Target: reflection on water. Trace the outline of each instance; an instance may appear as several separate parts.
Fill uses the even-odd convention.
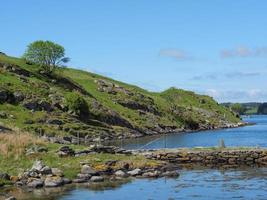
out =
[[[168,147],[166,148],[187,147],[193,147],[200,146],[204,147],[211,146],[217,146],[220,139],[224,139],[225,144],[228,146],[254,146],[267,147],[267,116],[260,115],[262,116],[253,116],[248,118],[244,118],[244,122],[245,121],[256,123],[256,125],[230,129],[225,129],[213,131],[203,131],[191,133],[187,133],[169,134],[165,136],[158,136],[142,138],[127,140],[123,140],[116,143],[117,145],[127,149],[154,149]]]
[[[136,200],[134,199],[143,200],[158,200],[167,199],[171,200],[178,199],[184,199],[188,200],[195,199],[199,200],[216,199],[267,199],[267,168],[254,168],[250,168],[228,169],[227,170],[202,168],[194,169],[180,169],[180,178],[174,179],[137,179],[130,182],[107,182],[103,184],[91,185],[86,184],[81,186],[69,186],[61,188],[45,189],[36,190],[32,192],[28,192],[22,189],[9,192],[19,199],[34,199],[81,200],[93,199],[102,200]],[[245,121],[256,122],[258,125],[238,128],[236,129],[229,129],[214,131],[208,131],[195,133],[170,135],[166,136],[166,143],[167,147],[181,147],[204,146],[216,146],[219,139],[223,138],[227,146],[255,146],[257,145],[267,147],[267,116],[255,116]],[[164,137],[155,137],[153,138],[144,138],[137,140],[132,140],[127,143],[123,143],[124,147],[131,148],[160,148],[164,147]]]
[[[28,193],[20,191],[20,195],[14,195],[21,199],[41,199],[74,200],[78,199],[83,200],[91,199],[104,200],[108,199],[111,200],[144,200],[180,199],[184,199],[188,200],[193,199],[203,200],[212,199],[266,199],[267,191],[267,168],[245,168],[236,170],[232,169],[227,170],[211,169],[198,169],[188,170],[184,169],[180,170],[180,177],[176,179],[167,179],[163,178],[157,179],[134,179],[133,181],[122,184],[115,184],[110,187],[108,183],[94,185],[94,187],[85,185],[75,188],[57,188],[49,191],[51,195],[40,190],[34,193]]]
[[[213,170],[185,170],[181,171],[181,176],[177,179],[139,179],[131,183],[125,185],[115,190],[93,191],[81,190],[83,191],[76,190],[72,192],[67,196],[60,198],[60,200],[87,199],[97,199],[101,200],[108,199],[112,200],[137,199],[141,200],[146,199],[160,200],[165,199],[221,199],[266,199],[267,191],[267,183],[266,181],[267,169],[251,168],[243,171],[229,170],[225,171]]]

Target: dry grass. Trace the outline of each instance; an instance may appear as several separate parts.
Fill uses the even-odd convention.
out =
[[[26,148],[30,146],[31,145],[43,145],[46,143],[41,139],[36,137],[31,134],[26,132],[22,132],[19,130],[15,130],[14,132],[6,133],[1,133],[0,136],[0,155],[1,155],[5,158],[13,157],[16,159],[17,159],[22,155],[25,153]]]

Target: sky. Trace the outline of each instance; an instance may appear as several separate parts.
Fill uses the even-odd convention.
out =
[[[150,91],[160,92],[173,86],[175,87],[210,95],[220,102],[248,102],[255,101],[260,102],[267,101],[267,11],[267,0],[261,0],[158,0],[49,0],[41,1],[33,0],[0,0],[0,50],[11,56],[22,56],[28,44],[36,40],[51,40],[65,47],[67,56],[71,58],[69,66],[108,76],[115,79],[142,87]]]

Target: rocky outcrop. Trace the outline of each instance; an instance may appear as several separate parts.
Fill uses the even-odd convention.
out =
[[[18,75],[26,77],[30,77],[32,74],[32,73],[24,69],[23,69],[17,65],[13,64],[5,63],[0,62],[0,68],[2,68],[7,71],[10,72],[14,73]]]
[[[52,112],[54,109],[50,103],[44,100],[32,99],[34,100],[30,100],[24,103],[23,102],[23,106],[27,109],[34,111],[43,111]]]

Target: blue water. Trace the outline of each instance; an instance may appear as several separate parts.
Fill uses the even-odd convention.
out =
[[[169,134],[165,136],[135,139],[128,141],[122,141],[121,143],[123,148],[130,149],[154,149],[168,147],[166,148],[187,147],[204,147],[217,146],[220,139],[223,139],[227,147],[228,146],[252,146],[267,147],[267,116],[262,115],[256,116],[244,117],[243,119],[244,121],[256,123],[256,125],[237,128],[216,130],[195,132],[193,133],[187,133]]]
[[[145,179],[139,179],[127,184],[125,184],[118,188],[114,189],[99,191],[91,191],[87,189],[80,189],[70,192],[59,199],[61,200],[77,200],[75,199],[84,200],[90,199],[103,200],[155,200],[187,200],[194,199],[198,200],[229,199],[267,199],[267,168],[255,169],[251,168],[244,170],[229,170],[225,171],[213,170],[199,170],[181,171],[181,176],[176,179],[151,179],[153,180]]]
[[[93,188],[87,187],[73,189],[60,193],[59,197],[50,199],[65,200],[86,200],[90,199],[101,200],[174,200],[217,200],[224,199],[259,200],[267,199],[267,168],[249,168],[242,169],[229,169],[225,170],[215,169],[183,169],[179,170],[180,176],[176,179],[167,179],[163,178],[157,179],[134,179],[128,183],[120,185],[114,188],[108,188],[101,186],[97,186]],[[213,131],[205,131],[194,133],[178,134],[174,134],[166,136],[166,146],[171,148],[176,147],[211,146],[216,146],[219,139],[224,139],[227,146],[256,146],[267,147],[267,116],[253,116],[250,118],[244,118],[245,121],[253,122],[258,124],[253,126],[249,126],[233,129],[228,129]],[[130,141],[125,147],[130,148],[161,148],[165,146],[164,137],[152,138]],[[45,195],[40,193],[39,197],[35,196],[35,199],[49,199]],[[30,200],[30,197],[25,198]]]

